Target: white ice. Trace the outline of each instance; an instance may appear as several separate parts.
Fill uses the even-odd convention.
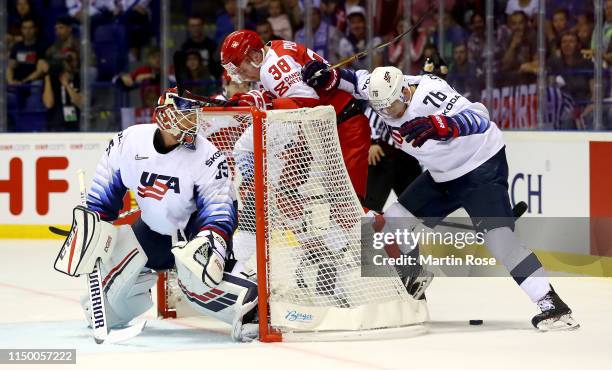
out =
[[[0,348],[77,348],[77,365],[0,365],[0,369],[123,369],[221,370],[234,369],[466,369],[536,369],[541,370],[584,369],[612,369],[612,279],[567,277],[551,279],[557,291],[572,308],[582,328],[569,332],[539,333],[531,327],[530,319],[537,309],[510,278],[437,278],[427,292],[431,317],[428,333],[418,337],[390,340],[312,343],[261,343],[239,344],[229,341],[229,326],[207,319],[156,320],[152,311],[145,315],[149,322],[141,335],[125,343],[96,345],[84,322],[78,300],[84,289],[84,281],[67,277],[53,270],[52,266],[60,243],[56,241],[0,240]],[[468,326],[469,319],[484,319],[483,326]]]

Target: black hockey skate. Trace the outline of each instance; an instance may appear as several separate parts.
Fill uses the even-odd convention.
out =
[[[425,292],[430,284],[434,277],[433,273],[425,269],[421,268],[419,271],[418,276],[410,276],[402,277],[401,280],[405,287],[407,291],[414,299],[418,300],[425,299]]]
[[[542,331],[572,330],[579,328],[579,324],[575,321],[571,315],[572,311],[559,297],[551,286],[551,291],[536,303],[542,312],[536,315],[532,319],[532,323],[534,327]]]

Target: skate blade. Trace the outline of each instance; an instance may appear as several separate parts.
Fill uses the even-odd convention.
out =
[[[554,331],[575,330],[579,328],[580,326],[572,317],[570,314],[560,316],[559,318],[553,318],[544,320],[538,324],[538,330],[543,332]]]

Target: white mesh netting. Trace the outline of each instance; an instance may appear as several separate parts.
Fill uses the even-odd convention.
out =
[[[264,166],[267,250],[268,254],[268,275],[271,325],[284,330],[354,330],[406,325],[424,321],[427,315],[426,308],[409,296],[394,270],[390,269],[388,277],[367,278],[361,276],[360,222],[363,210],[353,190],[344,165],[338,140],[334,110],[330,106],[290,110],[268,111],[263,126],[265,154]],[[236,259],[246,261],[253,255],[255,247],[255,223],[252,119],[249,113],[227,112],[205,112],[198,115],[203,134],[227,156],[239,197],[239,226],[233,243]]]

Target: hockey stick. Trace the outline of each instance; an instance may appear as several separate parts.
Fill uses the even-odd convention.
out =
[[[108,325],[104,299],[104,290],[101,273],[101,259],[97,258],[92,272],[87,275],[87,284],[91,308],[91,322],[93,330],[94,339],[97,344],[108,343],[115,343],[129,339],[139,334],[144,328],[146,321],[144,321],[124,329],[111,331]],[[81,200],[82,205],[86,207],[86,190],[84,178],[84,171],[80,168],[77,173],[78,177]]]
[[[442,221],[435,226],[442,226],[455,228],[459,229],[475,231],[476,230],[472,225],[468,225],[459,223]],[[521,201],[515,205],[515,206],[512,210],[513,216],[516,221],[518,219],[527,211],[528,207],[525,202]]]
[[[433,2],[430,6],[414,24],[407,30],[398,35],[389,41],[381,43],[369,49],[364,50],[349,57],[348,57],[333,65],[328,67],[326,70],[320,70],[315,73],[307,82],[307,84],[314,79],[320,76],[324,71],[327,72],[341,67],[347,64],[362,58],[375,51],[379,49],[382,49],[392,44],[401,39],[413,31],[424,21],[426,17],[433,14],[432,11],[435,10]]]
[[[54,234],[67,237],[69,235],[70,231],[71,230],[66,230],[53,226],[49,226],[48,228],[50,232],[54,233]],[[138,208],[134,208],[129,210],[118,215],[117,219],[115,220],[120,220],[137,212],[141,210]]]

